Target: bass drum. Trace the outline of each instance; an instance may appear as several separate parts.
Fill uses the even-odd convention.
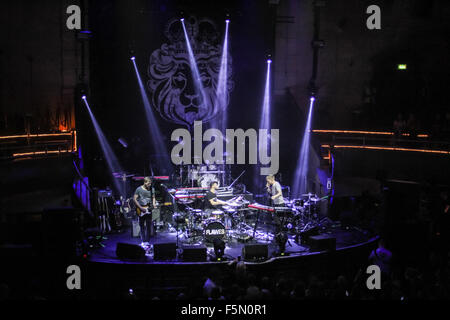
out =
[[[226,230],[224,225],[222,222],[215,220],[210,219],[210,220],[205,221],[204,235],[205,241],[212,243],[214,239],[218,239],[222,240],[224,239],[226,234]]]
[[[220,187],[220,179],[214,174],[208,173],[200,176],[198,180],[198,185],[203,188],[209,188],[212,181],[216,181],[217,182],[219,187]]]

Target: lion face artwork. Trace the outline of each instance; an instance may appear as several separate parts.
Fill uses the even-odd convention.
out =
[[[223,97],[219,98],[217,93],[218,81],[221,64],[222,46],[214,43],[218,36],[213,23],[209,20],[204,19],[199,21],[191,17],[186,24],[200,79],[196,81],[190,61],[182,26],[178,19],[171,20],[168,24],[165,34],[170,42],[163,44],[151,54],[148,72],[149,77],[148,86],[151,96],[151,102],[165,120],[190,127],[194,121],[201,121],[208,122],[226,110],[233,84],[231,78],[231,58],[228,58],[226,84],[227,92],[220,92]],[[199,90],[199,82],[203,90]]]

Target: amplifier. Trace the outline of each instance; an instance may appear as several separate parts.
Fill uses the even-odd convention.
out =
[[[133,219],[132,222],[131,235],[134,239],[135,238],[140,236],[140,229],[139,220],[137,219]]]
[[[105,198],[112,197],[112,190],[99,190],[98,193],[98,197],[101,198]]]

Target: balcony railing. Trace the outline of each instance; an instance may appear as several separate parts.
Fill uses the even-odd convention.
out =
[[[0,136],[0,159],[3,160],[17,159],[55,156],[72,152],[77,151],[77,134],[75,130],[74,131],[57,133],[21,135]]]

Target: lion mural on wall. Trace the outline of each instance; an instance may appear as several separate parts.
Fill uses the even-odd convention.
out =
[[[148,71],[149,78],[148,85],[151,96],[151,102],[165,120],[190,127],[194,121],[201,121],[208,122],[226,110],[233,84],[231,77],[231,58],[228,54],[227,77],[227,91],[220,100],[217,96],[217,87],[221,64],[222,44],[218,43],[218,33],[215,25],[210,19],[202,19],[198,20],[194,17],[185,20],[186,29],[197,65],[199,80],[195,79],[195,73],[190,63],[189,54],[182,25],[179,19],[173,19],[169,21],[165,30],[165,36],[169,41],[151,53]],[[198,81],[203,88],[203,95],[198,88]]]

